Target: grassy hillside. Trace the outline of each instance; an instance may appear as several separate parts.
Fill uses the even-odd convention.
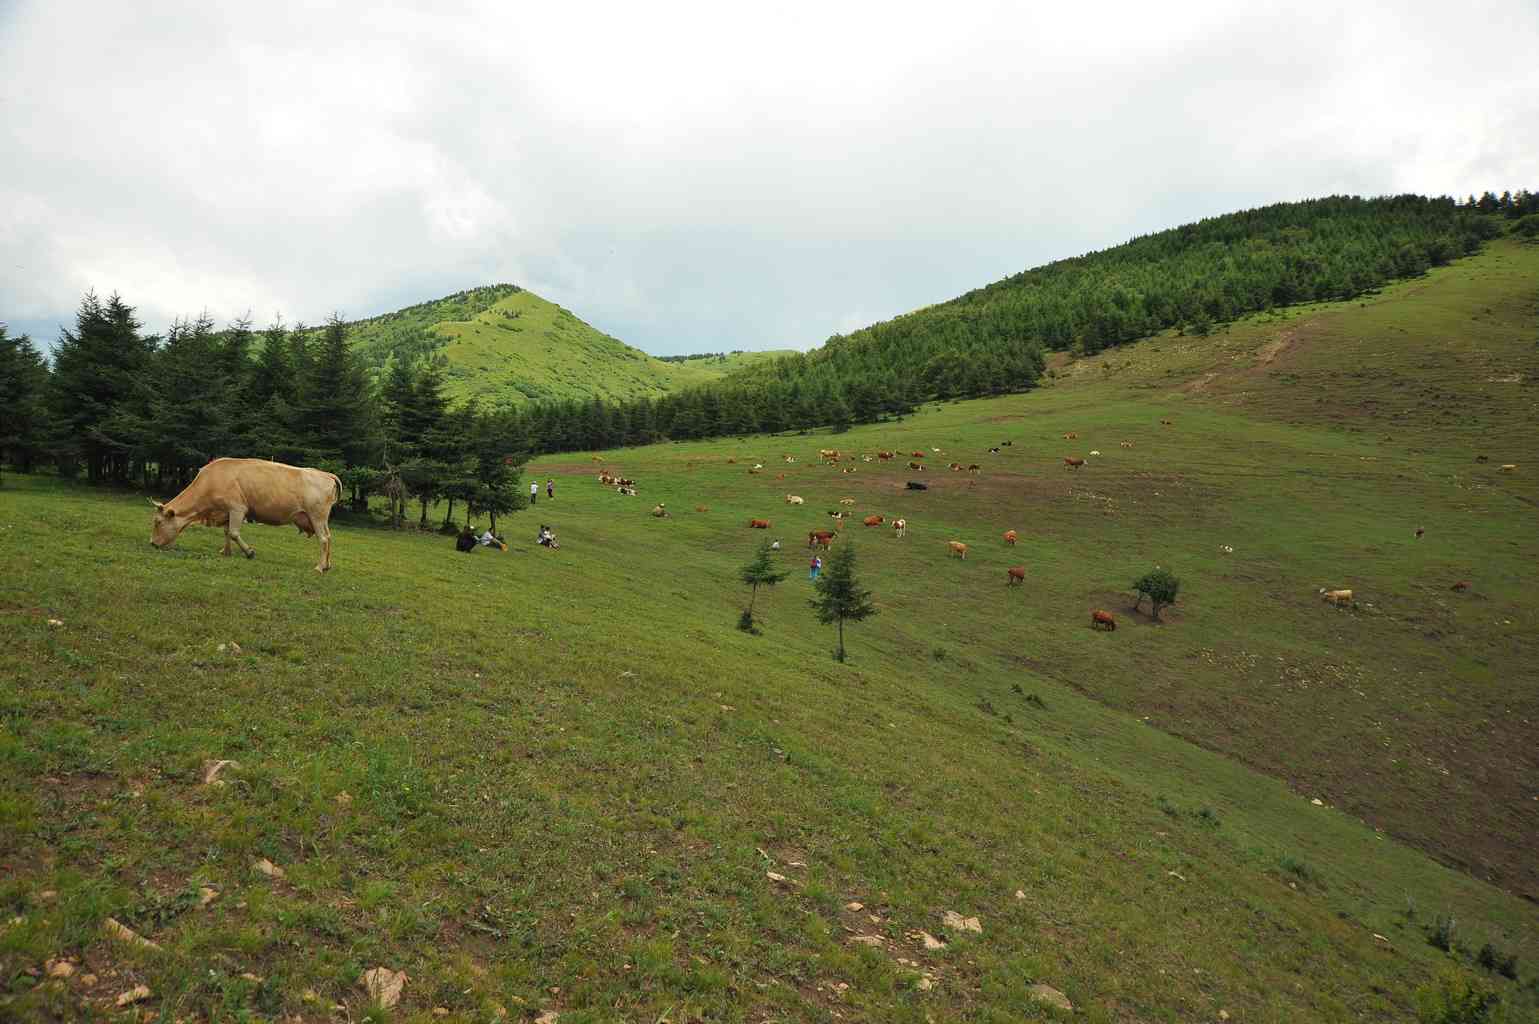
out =
[[[567,310],[514,285],[498,285],[473,290],[349,325],[349,337],[373,366],[381,365],[392,354],[408,356],[429,352],[440,353],[448,361],[447,392],[455,399],[477,398],[491,403],[598,397],[610,400],[656,397],[682,387],[714,380],[758,361],[770,354],[736,353],[724,359],[704,359],[675,362],[656,359],[593,328]]]
[[[683,444],[547,459],[529,472],[557,478],[557,498],[510,520],[511,552],[458,556],[447,538],[338,527],[333,575],[315,577],[311,545],[288,530],[248,530],[256,561],[220,559],[215,532],[191,530],[171,553],[148,548],[143,500],[28,480],[0,492],[0,639],[16,677],[0,698],[0,967],[13,1015],[68,1019],[143,982],[153,1013],[323,1019],[368,1010],[358,975],[380,964],[409,974],[397,1019],[612,1020],[1406,1020],[1440,972],[1492,987],[1522,1020],[1536,1007],[1539,683],[1534,387],[1539,247],[1502,246],[1365,301],[1293,310],[1204,340],[1168,337],[1060,367],[1038,393],[947,405],[850,433]],[[858,513],[907,517],[910,535],[847,527],[880,614],[848,630],[850,663],[831,661],[832,630],[812,621],[801,538],[847,495]],[[750,515],[771,518],[791,579],[759,599],[763,636],[732,630],[743,593],[734,576],[763,535],[743,528]],[[1182,576],[1182,598],[1161,625],[1129,610],[1126,583],[1158,562]],[[926,493],[903,489],[917,475],[879,462],[820,466],[822,448],[927,450]],[[625,498],[593,481],[594,458],[639,479],[641,498]],[[160,952],[103,939],[108,915],[154,939]],[[1515,982],[1472,962],[1484,943],[1517,958]],[[75,956],[76,975],[51,987],[25,972]],[[1325,607],[1317,587],[1353,587],[1356,608]],[[561,551],[529,544],[537,522],[556,523]],[[1035,984],[1066,993],[1073,1015],[1037,1000]],[[1093,607],[1117,613],[1115,634],[1089,629]],[[227,758],[223,786],[202,784],[204,765]],[[1452,953],[1427,941],[1451,917]],[[1027,567],[1026,587],[1005,587],[1008,565]],[[944,470],[950,460],[983,464],[979,477]],[[276,880],[251,869],[263,857],[284,869]],[[953,538],[972,545],[966,561],[946,557]],[[978,933],[942,916],[978,917]]]

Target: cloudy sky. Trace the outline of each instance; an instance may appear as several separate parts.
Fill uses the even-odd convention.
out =
[[[1332,4],[850,3],[508,3],[504,0],[394,4],[0,1],[0,319],[46,342],[69,322],[84,290],[121,293],[156,331],[178,314],[317,322],[334,310],[356,319],[489,281],[518,282],[650,353],[813,346],[835,333],[937,301],[1029,266],[1230,209],[1324,194],[1451,193],[1539,184],[1539,5],[1530,0]]]

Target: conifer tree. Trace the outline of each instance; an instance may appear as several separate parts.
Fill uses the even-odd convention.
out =
[[[790,572],[778,571],[773,560],[773,550],[768,540],[762,542],[753,561],[742,567],[739,577],[743,583],[751,587],[750,603],[740,616],[738,628],[748,632],[757,633],[753,612],[758,587],[762,585],[772,587],[786,579]]]
[[[44,401],[49,381],[48,366],[28,335],[8,336],[7,325],[0,323],[0,465],[7,462],[22,473],[30,473],[34,465],[44,455],[47,425]]]
[[[838,644],[834,659],[842,662],[846,659],[843,632],[845,621],[860,622],[877,611],[870,599],[870,592],[862,588],[855,574],[855,545],[847,542],[830,556],[826,570],[814,584],[818,596],[810,602],[822,624],[838,623]]]

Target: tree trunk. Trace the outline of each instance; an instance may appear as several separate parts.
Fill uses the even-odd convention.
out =
[[[845,661],[845,649],[843,641],[843,617],[838,618],[838,645],[837,660],[841,662]]]
[[[495,511],[489,512],[490,522],[490,530],[494,536],[497,534],[496,525],[496,515]]]
[[[451,496],[449,499],[444,524],[445,526],[452,525],[453,521],[454,501],[455,499]]]
[[[748,610],[750,617],[751,617],[756,599],[757,587],[757,582],[752,586],[750,604]]]
[[[419,521],[419,528],[423,529],[427,529],[427,522],[428,502],[425,496],[419,499],[421,507],[421,513]]]

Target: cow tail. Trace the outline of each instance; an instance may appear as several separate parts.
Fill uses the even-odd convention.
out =
[[[342,486],[339,477],[332,473],[335,496],[335,503],[341,503],[343,497]]]

